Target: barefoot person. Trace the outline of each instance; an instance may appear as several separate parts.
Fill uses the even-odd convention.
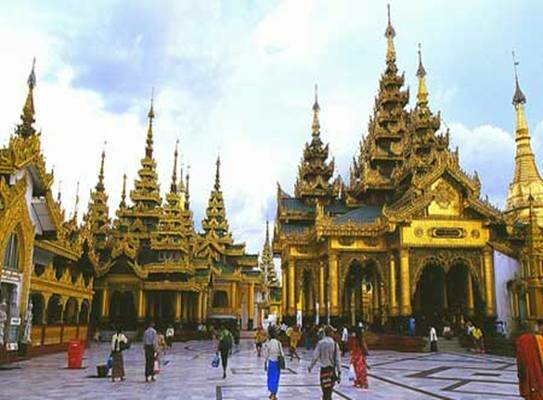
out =
[[[361,329],[357,328],[353,337],[351,341],[352,347],[351,363],[354,367],[356,377],[354,382],[354,386],[358,388],[368,388],[367,371],[367,367],[366,354],[368,354],[367,347],[363,333]]]
[[[519,391],[522,398],[529,400],[543,400],[543,320],[537,320],[536,333],[524,333],[518,338],[516,343],[517,359],[517,366],[519,382]]]
[[[228,358],[232,350],[234,339],[232,333],[224,326],[219,335],[219,341],[217,350],[220,354],[222,367],[223,367],[223,379],[225,379],[227,374],[226,374],[228,362]]]
[[[125,379],[124,362],[122,352],[126,347],[124,347],[128,344],[128,340],[122,331],[120,327],[117,327],[115,334],[112,336],[111,349],[111,354],[113,361],[111,378],[113,383],[117,377],[122,381]]]
[[[267,339],[267,335],[265,330],[263,329],[262,325],[259,325],[256,331],[255,336],[255,344],[257,352],[257,356],[260,357],[263,344],[265,343]]]
[[[309,373],[318,361],[321,367],[320,372],[320,383],[323,394],[323,400],[332,400],[332,395],[334,384],[340,382],[341,372],[341,360],[339,347],[332,337],[333,333],[333,328],[330,326],[325,326],[324,331],[325,337],[319,341],[315,350],[310,364],[308,368]]]
[[[279,387],[280,376],[281,370],[280,359],[284,360],[284,355],[281,342],[277,339],[278,333],[278,328],[272,327],[269,332],[269,339],[264,345],[265,357],[264,367],[267,374],[267,384],[270,394],[269,398],[272,400],[277,400],[277,395]]]

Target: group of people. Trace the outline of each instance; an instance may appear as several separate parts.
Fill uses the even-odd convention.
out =
[[[351,333],[346,326],[339,332],[330,325],[320,325],[316,331],[317,341],[308,369],[310,373],[314,367],[318,363],[320,367],[320,383],[324,400],[331,399],[334,386],[341,381],[341,358],[349,349],[351,353],[351,370],[355,372],[352,377],[353,385],[359,388],[368,388],[367,373],[367,359],[368,351],[362,328],[353,328]],[[283,348],[283,343],[287,344],[291,362],[295,358],[300,360],[297,349],[308,329],[303,334],[299,325],[288,327],[283,326],[270,325],[267,331],[260,325],[255,332],[255,345],[258,358],[264,353],[264,368],[267,372],[267,383],[270,399],[276,400],[280,381],[281,370],[285,368],[285,354]]]

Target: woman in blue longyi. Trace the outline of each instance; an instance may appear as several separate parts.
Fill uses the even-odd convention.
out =
[[[267,383],[270,394],[269,398],[272,400],[277,400],[277,395],[279,387],[280,373],[281,373],[280,358],[284,359],[284,354],[281,342],[277,338],[278,333],[274,326],[269,330],[269,339],[265,344],[265,363],[264,367],[267,372]]]

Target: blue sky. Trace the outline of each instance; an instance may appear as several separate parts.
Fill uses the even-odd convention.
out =
[[[304,143],[310,138],[313,85],[318,82],[323,139],[329,143],[339,174],[348,179],[348,167],[366,127],[380,75],[384,68],[386,1],[318,1],[294,0],[282,1],[116,1],[81,2],[45,1],[40,2],[4,1],[0,6],[0,50],[4,59],[1,77],[0,141],[6,143],[19,116],[26,92],[25,82],[33,55],[37,57],[38,86],[36,90],[37,126],[43,129],[43,145],[49,166],[55,166],[56,185],[60,184],[67,213],[73,210],[76,181],[81,180],[82,208],[86,207],[89,189],[95,184],[100,150],[107,140],[106,182],[112,209],[118,204],[123,171],[133,180],[144,150],[146,116],[151,90],[155,86],[155,151],[163,190],[168,189],[175,139],[180,138],[184,164],[191,164],[192,204],[197,222],[201,219],[213,180],[215,159],[219,151],[223,160],[223,187],[234,238],[247,242],[251,251],[260,251],[266,217],[274,219],[276,182],[291,192]],[[543,154],[543,103],[541,74],[543,63],[541,48],[543,5],[537,1],[395,1],[391,2],[399,65],[413,94],[416,89],[417,42],[422,44],[432,110],[439,111],[451,130],[452,146],[459,146],[462,166],[469,171],[477,170],[483,182],[483,193],[499,206],[503,206],[514,163],[514,113],[511,104],[514,83],[511,50],[518,54],[521,85],[528,98],[527,113],[538,162]]]

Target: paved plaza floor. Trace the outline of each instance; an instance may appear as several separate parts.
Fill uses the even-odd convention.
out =
[[[249,340],[241,342],[231,360],[227,378],[223,380],[221,368],[211,368],[211,360],[214,352],[212,342],[197,342],[175,343],[172,351],[163,357],[162,370],[155,383],[145,383],[143,375],[144,356],[141,345],[136,343],[125,354],[126,381],[113,383],[107,378],[96,378],[96,365],[105,361],[109,352],[107,344],[95,345],[86,351],[84,363],[85,368],[80,370],[66,370],[66,353],[38,357],[12,366],[16,369],[0,369],[0,399],[133,399],[234,400],[248,400],[267,399],[266,380],[262,359],[257,358]],[[401,353],[389,351],[372,351],[369,360],[370,367],[369,390],[354,389],[347,380],[348,358],[343,359],[344,380],[335,392],[334,399],[386,399],[391,400],[416,399],[518,399],[517,383],[515,362],[512,358],[462,353]],[[307,400],[320,399],[320,389],[318,385],[318,367],[309,375],[307,368],[311,353],[301,349],[302,360],[291,362],[287,359],[287,369],[281,377],[281,385],[278,397],[282,400]]]

